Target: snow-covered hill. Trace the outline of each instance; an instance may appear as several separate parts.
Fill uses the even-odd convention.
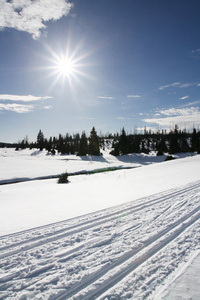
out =
[[[50,156],[43,152],[32,150],[15,151],[11,149],[0,149],[1,181],[55,175],[65,171],[72,172],[104,168],[109,166],[134,167],[133,169],[127,169],[90,175],[71,176],[69,184],[58,184],[56,179],[26,181],[18,184],[0,185],[0,207],[1,211],[0,226],[0,299],[150,299],[184,299],[198,299],[199,295],[199,273],[200,209],[199,201],[200,195],[200,178],[199,174],[200,156],[189,156],[171,161],[161,162],[164,158],[153,155],[132,155],[116,158],[105,153],[102,158],[81,158],[73,156]]]

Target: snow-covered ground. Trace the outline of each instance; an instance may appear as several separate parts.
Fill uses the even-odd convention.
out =
[[[136,167],[149,164],[156,162],[163,161],[165,157],[156,157],[155,154],[146,155],[138,154],[128,155],[117,158],[108,154],[108,151],[101,151],[105,155],[101,156],[87,156],[81,157],[73,155],[52,155],[44,151],[40,151],[36,149],[31,150],[27,149],[16,151],[13,149],[0,148],[0,163],[1,167],[0,178],[0,182],[4,182],[4,183],[15,180],[24,180],[32,178],[36,179],[41,177],[58,175],[66,171],[70,173],[89,171],[96,169],[100,169],[112,167]]]
[[[157,157],[153,154],[147,155],[129,155],[117,158],[105,153],[103,157],[52,156],[36,150],[23,150],[5,149],[0,149],[0,183],[18,180],[23,180],[19,183],[0,185],[0,299],[108,299],[199,299],[200,295],[199,281],[200,261],[199,243],[200,239],[200,175],[199,171],[200,155],[183,157],[163,163],[164,157]],[[56,175],[66,171],[70,173],[111,167],[133,167],[133,169],[127,169],[90,175],[80,175],[70,176],[68,184],[58,184],[56,179],[24,181],[25,179]]]

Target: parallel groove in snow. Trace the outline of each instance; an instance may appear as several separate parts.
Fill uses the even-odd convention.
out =
[[[137,250],[133,250],[123,255],[115,262],[108,266],[103,268],[95,274],[95,273],[88,276],[86,280],[77,285],[77,284],[68,291],[56,296],[55,300],[61,300],[68,299],[96,281],[103,276],[112,269],[124,263],[145,248],[155,242],[168,233],[173,230],[176,229],[173,233],[169,236],[168,236],[162,241],[157,244],[148,250],[148,254],[143,254],[133,262],[129,264],[129,267],[122,270],[113,276],[111,277],[98,288],[97,288],[88,295],[83,298],[86,300],[91,300],[95,299],[112,287],[130,273],[152,256],[159,251],[179,235],[187,228],[200,218],[200,206],[199,206],[191,212],[172,224],[167,228],[145,241],[144,246],[139,247]],[[183,224],[181,228],[175,229],[183,222],[193,216],[193,219],[189,220],[187,224]]]
[[[117,215],[118,216],[127,212],[132,214],[138,211],[151,206],[159,203],[165,201],[171,197],[174,197],[178,195],[184,194],[184,193],[195,189],[200,187],[200,183],[196,183],[190,186],[168,194],[164,196],[153,199],[137,205],[131,206],[127,208],[118,210],[110,214],[101,216],[94,219],[83,222],[80,224],[71,226],[48,234],[44,236],[37,237],[17,243],[11,244],[7,246],[0,247],[0,251],[7,250],[19,246],[26,245],[21,248],[13,250],[0,254],[0,259],[19,253],[19,252],[28,250],[51,242],[63,238],[90,228],[98,226],[105,223],[105,222],[109,222],[115,220]],[[19,232],[20,235],[29,231]],[[13,234],[9,235],[5,237],[13,237]],[[46,228],[52,226],[52,224],[44,227]],[[34,243],[29,245],[30,242],[34,242]],[[14,234],[14,236],[16,235],[18,234]],[[33,229],[29,230],[32,231]]]
[[[129,264],[129,267],[124,269],[125,270],[119,270],[121,271],[111,278],[109,278],[109,281],[105,283],[85,298],[85,300],[90,300],[95,299],[101,295],[120,281],[126,276],[136,269],[138,267],[152,256],[155,254],[168,244],[184,231],[186,229],[194,223],[200,218],[200,213],[196,214],[191,220],[189,220],[187,224],[183,224],[181,228],[176,229],[170,236],[168,236],[162,241],[158,244],[154,246],[149,250],[148,251],[148,258],[146,253],[143,254],[133,262]],[[185,220],[184,221],[192,216],[193,216],[193,211],[188,217],[182,218]],[[194,211],[194,215],[199,209],[198,207],[198,210],[195,210]],[[181,219],[179,223],[178,221],[178,225],[183,221]],[[149,245],[148,242],[147,245]]]
[[[0,289],[3,299],[19,299],[25,293],[32,293],[31,298],[56,300],[63,299],[77,299],[92,300],[102,296],[119,283],[128,275],[154,255],[160,252],[165,246],[169,247],[173,241],[200,218],[200,209],[199,200],[200,182],[196,182],[177,190],[170,190],[161,196],[155,195],[149,201],[132,206],[131,203],[94,213],[95,217],[91,214],[87,215],[90,219],[66,228],[60,229],[56,231],[52,224],[36,229],[28,230],[27,233],[37,233],[39,237],[29,238],[21,242],[13,243],[11,238],[18,237],[18,242],[26,232],[2,237],[1,241],[9,242],[10,237],[11,243],[0,250],[8,250],[1,254],[2,258],[0,267],[6,272],[0,272]],[[119,247],[118,255],[112,255],[112,251]],[[100,265],[95,264],[95,258],[99,258]],[[119,216],[125,216],[117,224]],[[47,228],[51,231],[53,227],[54,232],[46,232]],[[80,241],[76,242],[79,237],[83,237]],[[139,220],[142,214],[144,219]],[[67,221],[56,224],[65,224]],[[68,282],[72,277],[74,277],[72,281]],[[138,239],[133,239],[134,235]],[[126,242],[130,239],[130,244]],[[124,248],[123,243],[127,243]],[[71,240],[75,242],[70,244]]]

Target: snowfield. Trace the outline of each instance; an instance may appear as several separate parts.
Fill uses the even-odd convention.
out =
[[[200,235],[200,155],[176,155],[177,159],[163,163],[164,157],[157,157],[153,152],[149,155],[129,155],[117,158],[109,155],[105,150],[103,157],[85,157],[49,155],[44,151],[4,149],[0,150],[0,209],[1,213],[0,224],[0,299],[55,299],[103,299],[107,300],[144,299],[200,299],[200,253],[199,249]],[[121,170],[85,175],[70,175],[68,184],[57,184],[57,179],[38,180],[39,178],[55,176],[67,170],[71,174],[86,171],[105,169],[118,166]],[[21,183],[4,184],[19,181]]]

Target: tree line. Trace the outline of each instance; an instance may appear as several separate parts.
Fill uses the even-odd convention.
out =
[[[27,137],[21,142],[17,144],[16,149],[29,147],[32,148],[38,148],[41,150],[45,149],[54,155],[56,151],[62,154],[74,154],[82,156],[88,155],[101,155],[100,149],[103,149],[106,145],[106,143],[112,144],[112,150],[110,153],[115,156],[123,155],[133,153],[145,153],[147,154],[151,151],[156,151],[157,155],[162,155],[166,153],[172,154],[177,153],[196,152],[200,154],[200,131],[198,131],[194,128],[192,133],[181,130],[175,125],[174,129],[167,133],[166,130],[161,132],[153,133],[150,131],[144,130],[144,134],[127,134],[124,128],[122,128],[121,132],[114,135],[110,134],[98,136],[94,126],[92,129],[88,138],[84,130],[81,135],[79,133],[72,135],[68,134],[64,135],[59,134],[57,138],[55,137],[45,138],[41,129],[37,136],[37,141],[33,143],[29,143]]]
[[[34,143],[28,143],[27,138],[23,140],[17,145],[16,149],[23,149],[28,147],[31,148],[37,148],[41,150],[45,149],[51,153],[55,155],[56,151],[62,154],[76,154],[82,156],[84,156],[88,154],[93,155],[101,155],[100,151],[100,147],[99,138],[95,129],[95,127],[93,127],[90,133],[89,139],[86,134],[84,130],[81,135],[78,133],[73,135],[69,135],[68,133],[64,136],[59,134],[58,138],[56,137],[51,137],[47,139],[40,128],[39,132],[37,136],[37,141]]]
[[[195,128],[194,128],[192,133],[186,132],[186,130],[181,131],[176,124],[175,128],[168,133],[166,131],[158,132],[156,134],[149,132],[145,130],[143,134],[133,134],[127,135],[123,127],[119,139],[113,142],[113,149],[110,153],[116,156],[132,153],[144,153],[148,154],[151,151],[156,151],[158,155],[162,155],[165,153],[173,154],[176,153],[196,152],[200,154],[200,131],[197,132]]]

